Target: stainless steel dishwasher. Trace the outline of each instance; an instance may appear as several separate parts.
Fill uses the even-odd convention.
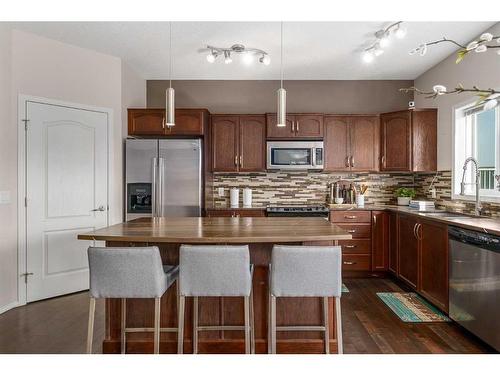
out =
[[[449,226],[449,245],[450,249],[449,268],[449,314],[452,319],[500,352],[500,237],[485,233]]]

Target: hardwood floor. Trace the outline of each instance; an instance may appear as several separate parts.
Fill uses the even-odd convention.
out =
[[[381,302],[375,293],[382,292],[401,291],[402,287],[390,279],[370,279],[348,279],[344,282],[350,291],[342,296],[342,310],[345,353],[485,353],[494,351],[454,323],[404,323]],[[88,294],[83,292],[66,296],[33,303],[7,312],[0,316],[0,353],[84,353],[87,328],[88,308]],[[104,331],[104,318],[103,303],[99,300],[96,311],[94,342],[94,352],[100,352]]]

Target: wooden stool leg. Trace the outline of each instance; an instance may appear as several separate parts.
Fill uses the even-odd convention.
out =
[[[337,340],[338,350],[338,354],[343,354],[343,346],[342,329],[341,308],[340,298],[338,297],[336,298],[335,299],[335,313],[336,317],[335,320],[336,330]]]
[[[125,354],[126,352],[126,299],[122,297],[121,302],[121,354]]]
[[[197,354],[198,352],[198,328],[199,312],[198,297],[193,297],[193,354]]]
[[[87,354],[92,354],[93,332],[94,328],[95,306],[96,302],[95,298],[92,297],[90,298],[89,309],[88,331],[87,338],[87,346],[86,350]]]
[[[160,312],[161,298],[155,298],[155,306],[154,327],[154,354],[159,354],[160,344]]]
[[[184,338],[184,317],[185,301],[185,297],[180,295],[179,300],[178,321],[178,354],[182,354],[183,352]]]
[[[323,297],[323,314],[325,331],[324,331],[325,351],[326,355],[330,353],[329,336],[329,326],[328,305],[328,297]]]
[[[277,347],[276,338],[276,297],[271,295],[270,299],[271,301],[271,309],[270,307],[271,315],[270,325],[271,327],[271,352],[272,354],[276,354],[276,345]]]
[[[244,297],[244,315],[245,345],[245,354],[250,354],[250,349],[251,351],[250,344],[250,308],[249,297]]]

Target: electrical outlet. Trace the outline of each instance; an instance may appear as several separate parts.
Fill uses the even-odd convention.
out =
[[[220,197],[224,197],[224,189],[223,187],[219,187],[218,190],[218,196]]]

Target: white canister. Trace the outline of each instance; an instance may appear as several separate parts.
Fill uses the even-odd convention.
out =
[[[252,205],[252,190],[249,188],[244,188],[243,191],[243,206],[246,207],[251,207]]]
[[[397,204],[401,206],[408,206],[410,203],[410,198],[408,197],[398,197],[397,200]]]
[[[358,207],[364,207],[365,203],[365,196],[361,194],[358,194],[356,197],[356,202]]]
[[[238,208],[239,206],[239,189],[237,188],[231,188],[230,191],[230,207],[233,208]]]

